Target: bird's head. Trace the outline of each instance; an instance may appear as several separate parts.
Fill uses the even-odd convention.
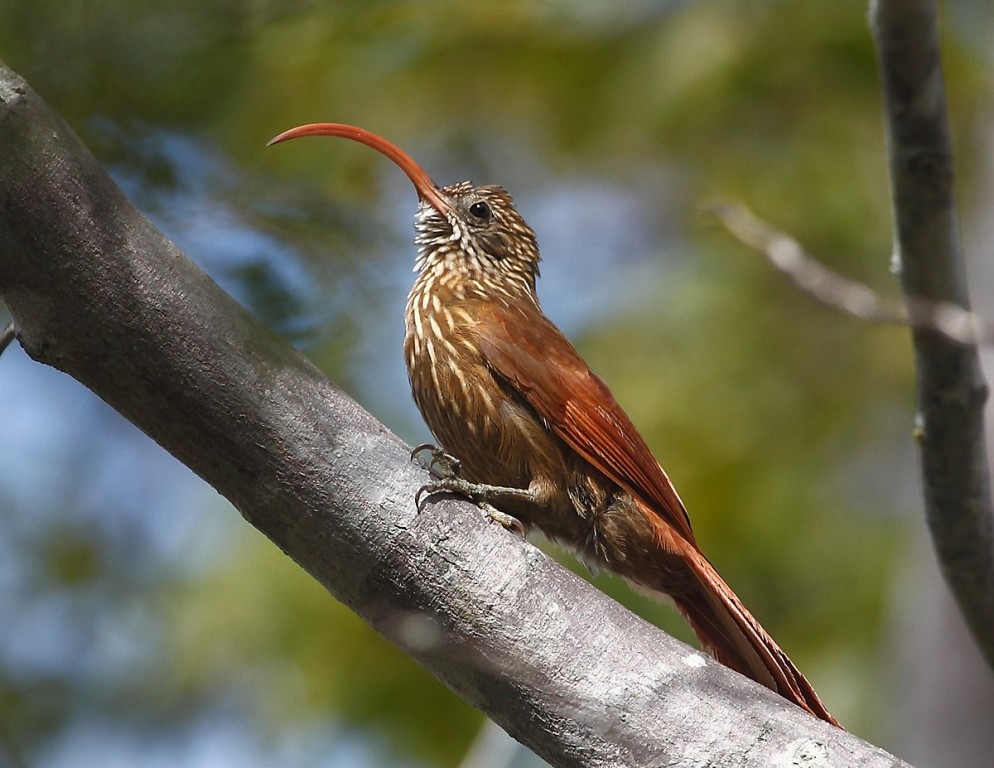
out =
[[[539,252],[535,234],[518,212],[510,195],[500,187],[493,185],[475,185],[467,181],[441,187],[405,152],[391,142],[362,128],[336,123],[314,123],[293,128],[273,138],[268,145],[306,136],[331,136],[345,138],[370,146],[393,161],[411,179],[421,202],[415,221],[418,251],[416,266],[421,273],[445,271],[505,290],[514,285],[533,295],[538,274]]]

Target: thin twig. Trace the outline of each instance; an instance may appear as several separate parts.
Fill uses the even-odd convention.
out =
[[[715,203],[706,209],[740,242],[765,254],[773,266],[786,276],[800,289],[821,303],[867,321],[908,326],[935,331],[953,341],[963,344],[990,343],[994,337],[994,329],[977,315],[949,302],[935,302],[919,297],[908,297],[905,303],[883,297],[865,284],[832,271],[805,250],[796,239],[759,218],[743,205],[735,203]]]

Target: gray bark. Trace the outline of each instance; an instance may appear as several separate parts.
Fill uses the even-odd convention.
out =
[[[940,56],[934,0],[875,0],[871,5],[871,22],[882,72],[895,221],[895,262],[909,306],[922,299],[934,303],[950,303],[970,309],[955,209],[953,160]],[[980,367],[975,345],[956,342],[926,326],[912,327],[917,373],[918,399],[918,441],[927,521],[941,569],[987,662],[994,667],[994,522],[986,447],[983,409],[987,398],[987,386]]]
[[[14,73],[0,66],[0,295],[17,322],[19,342],[32,358],[66,372],[94,391],[228,498],[241,514],[347,606],[519,740],[556,766],[902,766],[907,764],[841,730],[833,728],[647,624],[516,536],[484,521],[475,507],[452,498],[432,500],[417,514],[412,498],[427,476],[409,460],[409,449],[281,339],[253,319],[134,209],[75,136]]]

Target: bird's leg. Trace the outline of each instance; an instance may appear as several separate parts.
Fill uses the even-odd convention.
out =
[[[418,446],[412,451],[412,460],[424,451],[430,452],[431,458],[426,467],[436,479],[422,486],[416,493],[416,506],[420,509],[423,495],[430,495],[441,492],[452,492],[466,497],[477,505],[488,519],[501,525],[506,529],[515,531],[524,538],[526,533],[524,525],[516,518],[498,509],[490,502],[498,498],[511,498],[535,502],[534,494],[528,489],[488,485],[470,482],[459,476],[461,466],[459,460],[434,445],[425,443]]]

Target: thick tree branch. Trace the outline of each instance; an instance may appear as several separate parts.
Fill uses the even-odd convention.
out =
[[[871,4],[871,22],[882,72],[895,223],[895,258],[905,296],[970,309],[955,210],[953,160],[941,66],[934,0],[875,0]],[[928,522],[941,568],[988,663],[994,666],[994,525],[983,413],[988,391],[974,346],[955,343],[931,329],[916,326],[912,331],[917,368],[920,457]]]
[[[277,336],[263,328],[135,211],[73,134],[17,76],[0,66],[0,293],[17,323],[19,340],[30,356],[76,377],[225,495],[244,516],[345,604],[546,760],[558,766],[723,765],[748,766],[799,765],[815,754],[823,766],[896,766],[905,764],[843,731],[830,727],[645,623],[514,535],[485,522],[473,506],[451,499],[431,500],[419,515],[413,507],[414,492],[428,476],[409,461],[409,449]]]

